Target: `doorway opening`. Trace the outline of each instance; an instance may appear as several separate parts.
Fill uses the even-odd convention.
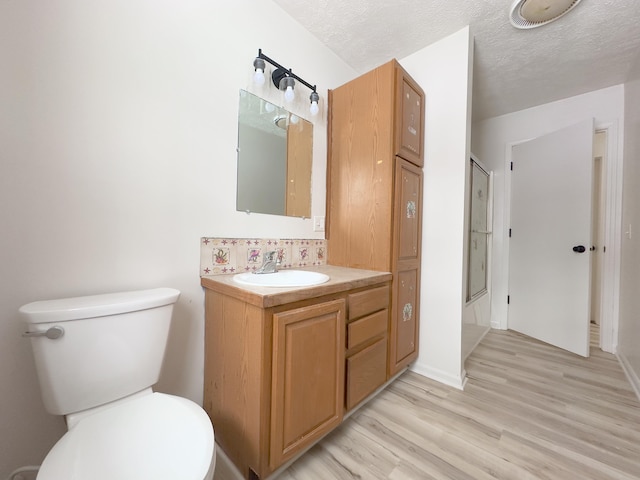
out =
[[[589,143],[592,145],[592,166],[596,161],[600,170],[599,195],[600,239],[589,232],[589,236],[594,238],[594,243],[586,246],[588,250],[591,246],[599,246],[597,259],[594,263],[598,265],[600,278],[591,287],[591,273],[586,271],[587,291],[584,320],[588,331],[590,326],[596,327],[586,342],[587,349],[594,344],[605,352],[615,354],[617,345],[619,305],[620,247],[622,231],[621,221],[622,203],[622,163],[619,157],[620,142],[617,122],[600,122],[596,120]],[[509,274],[511,261],[510,226],[508,219],[501,235],[506,257],[504,268],[507,278],[507,287],[505,292],[507,311],[492,326],[499,329],[511,329],[509,296],[512,284]],[[505,191],[504,218],[511,219],[512,175],[505,175]],[[505,172],[509,172],[514,158],[513,148],[528,140],[509,143],[505,160]],[[590,187],[587,201],[594,201]],[[593,146],[597,134],[600,139],[597,147]]]

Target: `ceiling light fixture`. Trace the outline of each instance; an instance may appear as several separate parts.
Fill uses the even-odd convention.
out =
[[[579,4],[582,0],[515,0],[511,7],[510,16],[510,22],[515,28],[522,29],[529,29],[536,28],[554,21],[565,15]]]
[[[310,113],[315,116],[319,110],[318,104],[319,96],[317,92],[316,85],[312,85],[293,73],[291,69],[287,69],[267,56],[259,48],[258,55],[254,60],[253,64],[255,71],[254,78],[254,82],[259,85],[264,84],[264,74],[266,63],[267,62],[276,67],[272,73],[272,81],[277,88],[284,91],[284,98],[286,102],[292,102],[295,97],[295,93],[294,89],[296,80],[311,89],[310,100]]]

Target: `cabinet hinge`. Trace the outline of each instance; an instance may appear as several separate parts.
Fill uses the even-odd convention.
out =
[[[510,302],[510,295],[507,295],[507,303],[509,306]]]
[[[509,238],[513,237],[512,236],[512,230],[510,227],[508,234]]]
[[[513,162],[510,162],[510,170],[513,171],[513,166],[514,166]]]

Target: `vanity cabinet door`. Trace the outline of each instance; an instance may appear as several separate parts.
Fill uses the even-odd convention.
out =
[[[396,218],[397,262],[419,261],[420,255],[422,204],[422,182],[423,176],[422,169],[400,158],[396,158]]]
[[[423,146],[424,142],[424,97],[421,89],[414,80],[410,78],[404,70],[398,66],[396,70],[396,97],[395,154],[408,160],[421,168],[424,164]]]
[[[273,346],[270,468],[275,469],[342,422],[344,410],[345,356],[345,299],[340,299],[273,314]]]
[[[390,374],[392,375],[406,366],[418,356],[419,315],[418,300],[419,277],[417,267],[397,272],[396,281],[396,296],[397,300],[393,317],[390,341]]]

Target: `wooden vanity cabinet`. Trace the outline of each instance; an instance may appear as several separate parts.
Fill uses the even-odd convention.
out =
[[[387,379],[417,359],[419,348],[419,307],[422,199],[424,151],[424,92],[394,59],[332,91],[329,96],[329,141],[327,213],[328,264],[392,272],[393,278],[390,301],[391,320],[388,328]]]
[[[205,338],[204,407],[213,422],[217,442],[247,479],[265,478],[289,460],[293,459],[342,422],[346,404],[358,403],[383,384],[386,359],[390,275],[370,271],[381,279],[363,286],[359,283],[338,288],[327,294],[305,296],[305,289],[290,293],[290,298],[282,303],[205,279]],[[315,287],[321,293],[323,287]]]

